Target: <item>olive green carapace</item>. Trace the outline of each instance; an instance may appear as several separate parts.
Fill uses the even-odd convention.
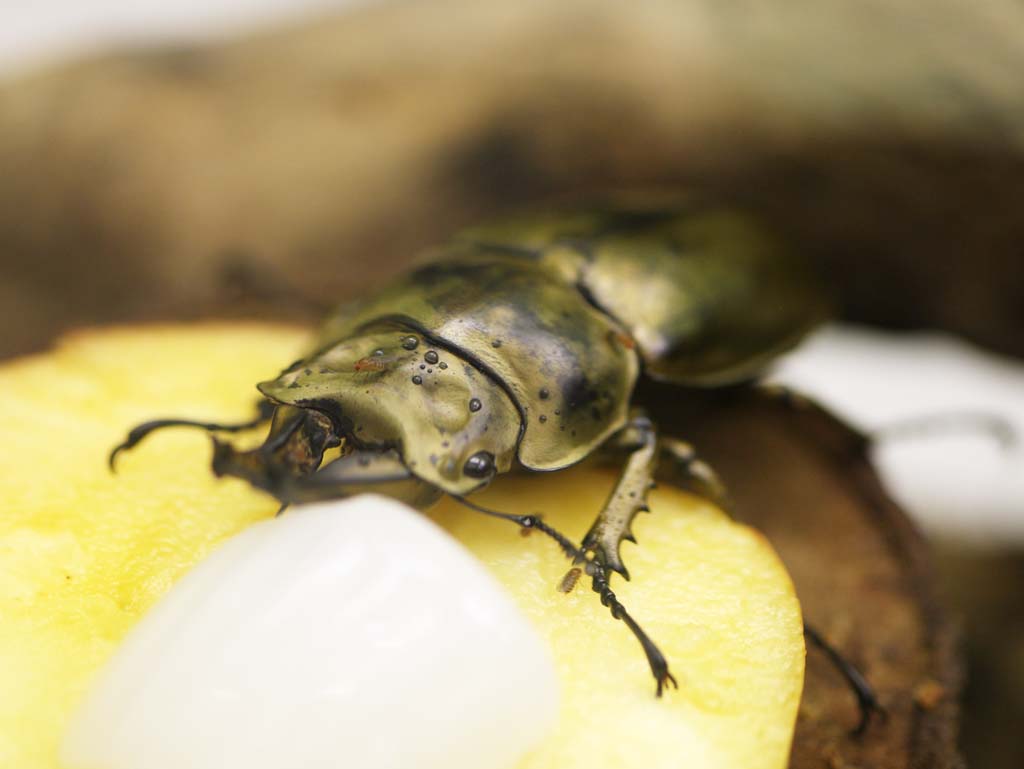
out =
[[[518,409],[521,421],[508,436],[518,446],[517,457],[524,467],[536,470],[555,470],[574,463],[591,453],[626,422],[631,393],[638,374],[638,360],[630,338],[612,318],[593,307],[573,284],[565,281],[543,260],[510,256],[483,248],[455,248],[434,262],[419,267],[369,301],[341,312],[327,324],[328,332],[318,340],[322,346],[383,322],[392,323],[397,333],[422,334],[426,347],[432,342],[501,385]],[[454,375],[450,367],[422,377],[422,387],[444,399],[443,384]]]
[[[467,230],[425,256],[412,270],[381,290],[339,308],[326,320],[309,355],[257,387],[266,399],[257,422],[230,426],[166,419],[139,425],[111,457],[159,427],[193,425],[213,432],[237,430],[273,416],[270,432],[260,448],[243,452],[215,438],[213,471],[244,478],[289,504],[374,490],[424,507],[446,492],[478,510],[551,536],[591,582],[614,617],[623,621],[640,641],[660,693],[675,682],[664,657],[608,586],[613,572],[629,578],[619,551],[645,501],[660,459],[665,461],[671,481],[713,498],[721,492],[719,481],[685,441],[660,436],[632,395],[640,374],[681,385],[718,386],[753,379],[770,359],[793,344],[824,315],[823,296],[803,265],[750,219],[732,211],[692,202],[672,210],[638,207],[520,217]],[[516,465],[529,471],[554,471],[576,463],[600,449],[624,454],[623,472],[606,505],[577,545],[534,515],[487,510],[465,498]],[[339,455],[325,464],[324,455],[334,448]]]
[[[687,212],[635,211],[567,218],[564,231],[548,216],[542,224],[518,223],[528,237],[529,248],[541,253],[544,261],[559,265],[566,281],[574,283],[595,305],[623,324],[637,344],[647,376],[676,384],[703,386],[730,384],[755,377],[772,358],[793,345],[829,313],[822,288],[804,261],[788,251],[753,220],[730,210],[694,207]],[[471,230],[464,240],[514,248],[518,246],[508,225]]]
[[[433,252],[419,266],[371,297],[343,306],[327,320],[317,339],[320,352],[385,325],[393,328],[391,345],[407,333],[422,341],[418,353],[395,361],[394,398],[408,397],[417,407],[404,409],[389,442],[401,447],[413,473],[453,494],[480,484],[437,472],[422,462],[422,456],[453,458],[459,468],[477,450],[486,449],[496,456],[498,472],[506,469],[507,452],[491,438],[490,447],[460,435],[456,454],[449,425],[429,434],[430,413],[466,411],[464,389],[452,387],[453,369],[422,370],[424,352],[430,348],[454,357],[502,389],[520,414],[515,428],[502,421],[506,439],[516,442],[516,459],[528,470],[557,470],[585,458],[627,423],[632,391],[640,369],[653,378],[689,385],[712,386],[751,379],[772,358],[798,341],[826,313],[822,293],[801,262],[790,255],[751,221],[727,210],[699,209],[676,214],[662,211],[591,212],[521,218],[468,230]],[[328,398],[332,387],[340,409],[353,382],[342,380],[331,366],[322,375],[317,365],[304,387],[318,386],[318,399]],[[277,385],[261,384],[262,392],[284,403],[299,403],[300,391],[279,396],[295,374],[287,374]],[[417,425],[417,439],[427,441],[429,449],[409,443],[409,428],[397,426],[403,420]],[[374,382],[381,374],[364,373],[362,379]],[[392,408],[393,400],[379,403],[382,410]]]
[[[481,484],[481,479],[467,476],[462,472],[467,458],[482,451],[494,456],[496,472],[508,471],[514,459],[520,428],[520,414],[502,388],[494,380],[449,351],[426,342],[420,335],[384,324],[384,328],[370,328],[325,347],[274,380],[259,384],[260,391],[277,404],[327,410],[338,415],[351,435],[347,439],[364,447],[398,448],[404,464],[419,478],[450,493],[466,494]]]

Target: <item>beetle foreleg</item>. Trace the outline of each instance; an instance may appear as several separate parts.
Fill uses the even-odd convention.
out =
[[[658,697],[669,684],[677,688],[676,681],[669,671],[667,661],[658,648],[621,604],[609,586],[609,571],[619,572],[628,580],[630,576],[621,559],[619,550],[622,540],[637,542],[630,527],[637,513],[649,510],[646,501],[647,492],[654,486],[653,477],[658,463],[659,445],[654,426],[646,416],[636,415],[615,438],[615,443],[631,451],[616,485],[599,515],[584,538],[580,554],[573,560],[576,565],[582,564],[592,580],[592,589],[600,595],[602,604],[609,608],[614,618],[622,620],[640,642],[656,681]]]
[[[592,579],[592,589],[599,594],[603,605],[609,607],[613,618],[623,621],[641,644],[656,682],[656,696],[661,697],[664,689],[670,684],[675,688],[679,688],[676,680],[669,671],[667,661],[656,645],[626,610],[610,587],[606,568],[596,559],[587,561],[586,570]]]
[[[600,513],[583,539],[582,548],[584,556],[577,558],[577,563],[582,563],[586,554],[592,554],[606,569],[614,571],[629,579],[629,574],[621,559],[620,546],[623,540],[636,541],[631,529],[632,521],[639,512],[649,510],[646,501],[647,492],[654,486],[653,480],[658,458],[658,443],[653,425],[646,416],[635,416],[614,440],[629,447],[631,452],[616,485]]]

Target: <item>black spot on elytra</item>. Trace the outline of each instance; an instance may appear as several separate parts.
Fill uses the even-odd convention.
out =
[[[563,396],[570,408],[577,408],[581,409],[591,405],[600,398],[600,394],[591,384],[585,375],[578,374],[569,379],[562,388]]]

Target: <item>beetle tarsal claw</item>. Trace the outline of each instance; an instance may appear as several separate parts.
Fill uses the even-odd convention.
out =
[[[599,594],[602,604],[609,608],[613,618],[623,621],[641,644],[656,682],[656,693],[659,698],[670,684],[677,689],[677,682],[669,671],[666,659],[656,645],[628,612],[612,590],[609,583],[610,572],[616,572],[628,581],[630,576],[618,552],[622,541],[635,541],[631,525],[638,513],[650,511],[645,497],[652,486],[652,478],[657,466],[659,444],[653,424],[644,415],[636,415],[619,434],[619,444],[631,451],[615,486],[599,515],[584,538],[582,547],[573,562],[578,566],[582,566],[592,581],[592,589]],[[570,581],[571,572],[563,580],[563,585]]]
[[[656,645],[633,618],[611,589],[608,580],[608,570],[599,554],[576,546],[565,536],[545,523],[536,515],[518,515],[494,510],[478,504],[458,495],[451,495],[457,502],[478,512],[512,522],[522,527],[535,528],[555,540],[574,564],[582,564],[582,568],[574,565],[560,582],[559,589],[567,593],[571,591],[584,571],[592,579],[592,589],[598,593],[603,606],[608,607],[614,619],[623,621],[641,644],[656,682],[656,692],[659,698],[668,684],[678,689],[676,681],[669,671],[667,661]]]
[[[641,644],[656,683],[656,696],[660,698],[668,684],[678,688],[676,680],[669,671],[667,661],[657,646],[629,613],[610,588],[607,571],[598,559],[587,561],[587,572],[592,580],[592,589],[599,594],[602,605],[608,607],[614,619],[623,621]]]
[[[676,680],[668,670],[667,667],[660,676],[656,675],[657,681],[657,687],[656,696],[660,698],[665,687],[666,689],[669,683],[673,687],[671,688],[678,689],[678,685]]]

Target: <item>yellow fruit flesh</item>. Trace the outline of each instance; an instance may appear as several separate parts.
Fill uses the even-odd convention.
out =
[[[117,476],[108,474],[105,455],[131,425],[163,414],[221,421],[248,419],[255,403],[253,383],[271,376],[300,353],[307,335],[286,327],[252,324],[213,324],[190,327],[146,327],[81,334],[66,341],[55,352],[0,367],[0,462],[3,469],[3,512],[0,522],[0,767],[54,769],[61,730],[89,679],[135,620],[217,542],[277,510],[275,502],[238,481],[214,479],[209,471],[209,443],[199,432],[166,430],[122,457]],[[641,545],[623,545],[633,581],[614,580],[616,593],[664,651],[681,686],[659,701],[640,646],[621,622],[614,622],[583,579],[569,596],[554,589],[569,566],[553,542],[536,533],[524,539],[511,525],[444,502],[430,513],[488,564],[553,648],[562,688],[562,710],[557,731],[521,764],[522,769],[721,767],[780,769],[785,766],[802,685],[804,653],[799,606],[783,567],[763,537],[692,497],[664,487],[651,494],[652,515],[640,515],[634,528]],[[546,520],[576,539],[584,533],[615,479],[608,470],[583,467],[560,473],[502,479],[478,498],[486,504],[516,512],[544,511]]]

